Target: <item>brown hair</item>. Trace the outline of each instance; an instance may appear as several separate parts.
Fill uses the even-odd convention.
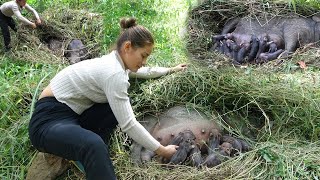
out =
[[[130,41],[134,49],[135,48],[140,48],[145,46],[146,45],[150,45],[154,44],[154,40],[152,35],[150,31],[144,27],[140,25],[137,25],[136,19],[131,17],[132,18],[123,18],[120,20],[121,32],[119,37],[117,41],[117,50],[120,51],[122,44],[126,41]]]

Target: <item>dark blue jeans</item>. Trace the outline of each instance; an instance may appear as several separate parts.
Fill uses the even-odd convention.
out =
[[[70,160],[80,161],[83,165],[85,169],[87,180],[112,180],[116,178],[109,152],[108,145],[103,141],[108,139],[118,123],[108,103],[102,104],[95,104],[80,115],[76,114],[73,110],[66,105],[57,101],[54,97],[46,97],[41,99],[36,103],[34,112],[30,121],[29,128],[29,134],[31,142],[35,148],[40,151],[56,155],[64,158]]]
[[[6,48],[10,48],[9,47],[11,40],[10,34],[9,27],[16,32],[17,32],[17,30],[15,22],[12,17],[9,17],[5,16],[0,10],[0,27],[2,32],[3,40],[4,38],[4,43]]]

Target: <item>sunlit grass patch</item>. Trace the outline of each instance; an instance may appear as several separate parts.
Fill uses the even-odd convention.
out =
[[[122,1],[114,1],[110,4],[106,3],[113,11],[104,12],[105,36],[105,43],[108,47],[112,47],[120,31],[119,20],[123,17],[133,17],[137,18],[139,24],[145,26],[153,33],[156,43],[154,52],[150,58],[149,64],[154,65],[171,65],[180,62],[185,62],[186,60],[185,51],[186,53],[185,45],[185,41],[184,37],[186,32],[185,26],[186,24],[188,9],[196,2],[176,0],[172,1],[166,0],[167,1],[154,0],[152,1],[132,1],[128,2]]]
[[[0,139],[1,137],[0,146],[0,177],[6,179],[23,179],[32,154],[33,150],[29,141],[27,128],[29,120],[29,113],[34,96],[37,95],[35,91],[41,78],[50,75],[50,72],[56,72],[52,65],[47,66],[42,64],[33,64],[25,62],[17,61],[11,59],[3,58],[0,63],[0,89],[1,93],[0,110]]]

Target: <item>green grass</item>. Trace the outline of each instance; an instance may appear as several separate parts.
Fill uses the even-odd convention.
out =
[[[310,68],[305,72],[300,70],[294,61],[289,61],[275,70],[263,70],[264,67],[256,68],[249,68],[244,70],[231,67],[219,70],[206,69],[191,65],[187,72],[181,73],[150,81],[132,81],[130,94],[137,117],[150,113],[160,112],[168,107],[178,104],[196,105],[206,111],[208,115],[214,114],[219,116],[218,121],[227,131],[250,139],[253,145],[253,151],[227,161],[217,168],[200,170],[192,167],[180,167],[169,171],[156,164],[140,168],[131,165],[127,148],[126,135],[118,131],[114,136],[115,140],[112,146],[112,156],[119,179],[242,179],[318,179],[320,175],[319,145],[318,141],[320,134],[319,114],[320,110],[320,89],[318,68]],[[188,13],[196,4],[196,0],[132,0],[94,0],[86,1],[82,0],[70,1],[66,0],[44,1],[31,0],[27,1],[42,11],[49,7],[53,10],[58,4],[100,13],[103,15],[104,33],[102,53],[107,53],[108,49],[113,45],[119,32],[119,18],[132,16],[138,18],[138,23],[147,27],[154,35],[156,42],[156,47],[148,62],[152,66],[170,66],[183,62],[189,62],[188,53],[186,49],[186,21]],[[27,129],[32,106],[41,90],[58,71],[65,66],[60,64],[30,62],[24,59],[20,60],[13,59],[8,56],[0,56],[0,179],[23,179],[35,151],[29,142]],[[319,7],[319,3],[315,1],[301,1],[287,1],[291,6],[298,7],[297,4],[310,4],[315,7]],[[222,117],[227,117],[232,120],[227,122]],[[75,178],[70,171],[71,180]],[[310,57],[308,55],[299,58]]]
[[[153,33],[156,43],[154,52],[150,58],[149,63],[153,65],[163,65],[174,64],[186,61],[185,52],[185,44],[183,40],[184,36],[183,32],[188,8],[192,5],[190,2],[181,2],[180,0],[152,1],[132,1],[126,2],[119,0],[107,1],[103,4],[99,5],[100,12],[104,14],[105,34],[105,49],[112,47],[119,33],[119,20],[123,17],[133,17],[137,18],[139,24],[143,25],[149,29]],[[103,11],[107,7],[113,10],[111,11]]]
[[[0,81],[1,83],[0,88],[1,92],[0,111],[0,134],[1,138],[0,145],[0,152],[1,156],[0,161],[0,177],[3,179],[23,179],[24,173],[34,150],[31,147],[28,137],[27,129],[29,117],[29,113],[31,106],[32,99],[37,92],[35,91],[38,84],[42,78],[50,75],[50,72],[54,73],[55,69],[51,66],[47,66],[43,64],[32,64],[5,58],[2,58],[0,64]]]

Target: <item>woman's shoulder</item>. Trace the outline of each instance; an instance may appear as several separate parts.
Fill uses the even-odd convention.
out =
[[[107,75],[109,76],[116,73],[124,74],[125,76],[125,72],[124,68],[120,62],[110,53],[110,54],[105,55],[97,58],[85,60],[72,65],[68,68],[70,72],[80,72],[82,73],[94,75],[94,74],[99,75]]]
[[[8,7],[13,8],[18,8],[19,7],[16,1],[10,1],[3,3],[3,6],[6,6],[8,9]]]
[[[105,55],[98,57],[97,57],[90,59],[84,60],[78,63],[71,65],[73,66],[77,66],[77,64],[83,66],[93,66],[97,65],[99,66],[103,64],[112,64],[116,63],[116,58],[113,57],[111,53],[106,55]]]

